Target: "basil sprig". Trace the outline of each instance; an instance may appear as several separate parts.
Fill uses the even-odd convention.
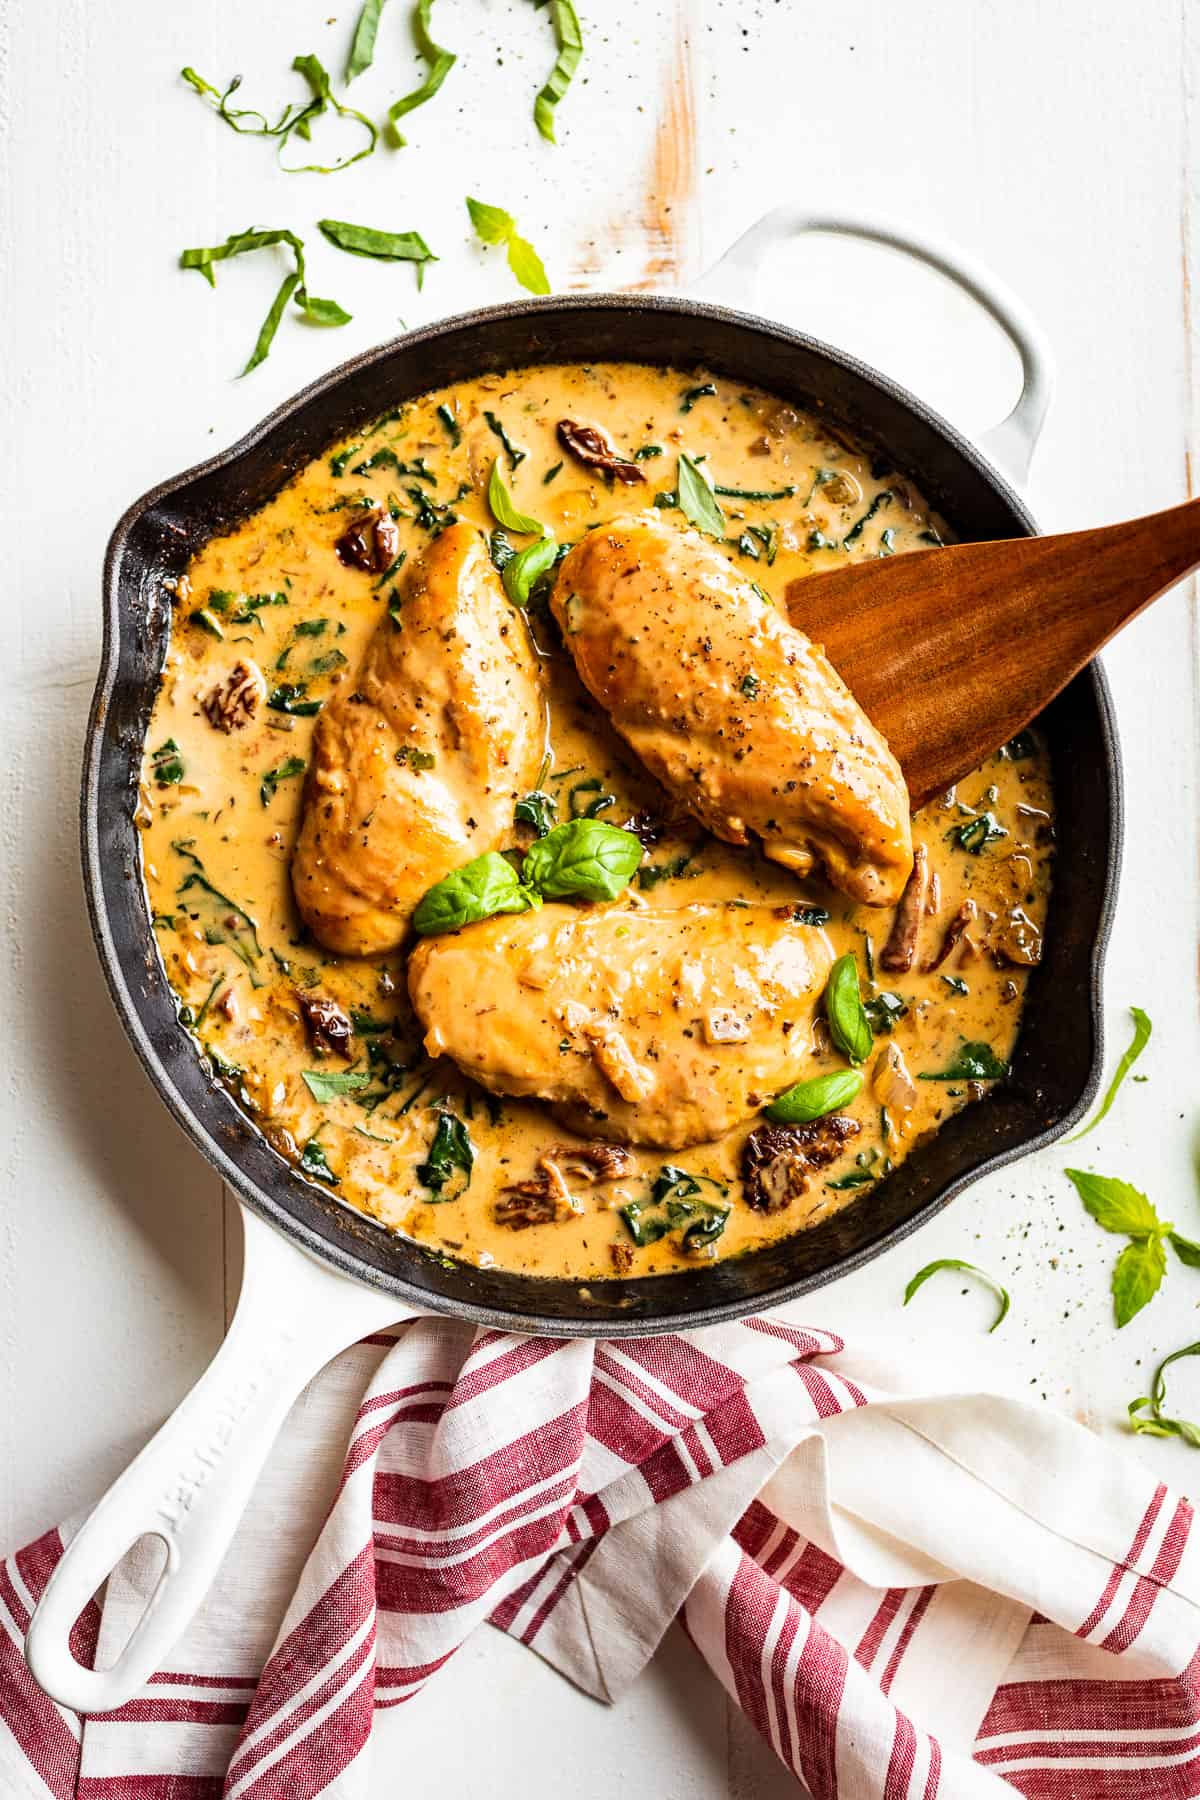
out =
[[[540,905],[543,899],[577,899],[596,903],[615,899],[633,876],[644,850],[635,835],[597,819],[579,818],[553,827],[533,844],[524,857],[520,877],[508,859],[493,851],[454,871],[425,893],[413,915],[413,929],[419,937],[452,931],[500,913],[519,913]]]
[[[550,284],[542,261],[528,240],[518,235],[515,218],[504,209],[467,197],[466,204],[476,234],[485,245],[505,245],[509,268],[519,283],[530,292],[537,295],[550,294]]]
[[[522,882],[512,864],[497,852],[489,852],[447,875],[425,893],[413,914],[413,930],[420,936],[441,934],[501,913],[521,913],[541,904],[539,895]]]
[[[387,113],[387,134],[389,142],[396,147],[403,147],[407,141],[398,128],[399,119],[434,97],[457,60],[456,55],[437,44],[431,36],[431,17],[433,0],[418,0],[412,18],[412,29],[417,48],[427,67],[425,79],[414,89],[393,103]]]
[[[295,258],[295,269],[284,278],[259,332],[252,354],[241,373],[245,376],[266,359],[289,299],[293,299],[310,323],[325,326],[338,326],[350,322],[351,316],[334,301],[311,296],[307,291],[303,240],[287,229],[255,230],[251,229],[230,236],[223,245],[185,249],[180,255],[180,266],[185,269],[197,269],[212,287],[216,286],[214,264],[238,255],[286,243]]]
[[[1102,1103],[1096,1113],[1076,1132],[1063,1141],[1067,1143],[1076,1141],[1101,1123],[1111,1108],[1121,1085],[1148,1042],[1152,1031],[1152,1024],[1148,1015],[1139,1007],[1131,1007],[1130,1012],[1134,1022],[1134,1033],[1130,1044],[1121,1058]]]
[[[1157,1293],[1166,1271],[1165,1242],[1169,1242],[1185,1266],[1200,1267],[1200,1245],[1176,1232],[1171,1222],[1162,1221],[1149,1198],[1124,1180],[1069,1168],[1064,1171],[1075,1187],[1087,1211],[1103,1229],[1130,1238],[1114,1266],[1112,1281],[1114,1312],[1118,1329],[1128,1323]]]
[[[777,1096],[763,1111],[774,1122],[792,1124],[814,1121],[850,1104],[862,1089],[864,1078],[860,1071],[854,1069],[832,1071],[795,1084]]]
[[[538,130],[546,140],[556,144],[554,125],[554,110],[565,94],[583,54],[583,41],[580,23],[571,0],[550,0],[550,16],[555,36],[557,56],[553,69],[535,100],[534,117]]]
[[[706,472],[690,457],[681,451],[678,461],[677,488],[677,503],[690,522],[709,535],[723,538],[725,531],[725,519]]]
[[[515,606],[526,607],[535,584],[554,567],[559,551],[556,539],[539,520],[522,512],[517,508],[505,483],[498,458],[493,463],[488,489],[488,503],[500,526],[510,531],[535,537],[535,541],[515,554],[505,541],[503,548],[508,553],[498,558],[493,544],[493,560],[499,568],[506,592]]]
[[[345,252],[383,261],[406,261],[415,263],[418,289],[422,288],[426,264],[439,259],[430,249],[420,233],[416,231],[393,232],[333,219],[318,220],[318,228],[329,242]]]
[[[577,818],[556,826],[531,846],[525,857],[522,871],[523,881],[546,899],[578,899],[594,902],[613,900],[628,885],[642,858],[643,846],[634,834],[595,818]]]
[[[909,1282],[905,1289],[903,1305],[907,1305],[924,1283],[934,1274],[943,1270],[951,1270],[972,1274],[993,1290],[999,1301],[999,1308],[988,1333],[994,1332],[1006,1316],[1010,1308],[1010,1297],[1008,1292],[995,1278],[979,1267],[969,1262],[952,1258],[944,1258],[933,1261],[920,1270]]]
[[[846,953],[834,962],[825,991],[824,1004],[831,1037],[835,1046],[851,1063],[862,1064],[869,1055],[874,1041],[871,1026],[862,1000],[856,959],[853,953]]]
[[[1177,1436],[1194,1448],[1200,1448],[1200,1427],[1187,1420],[1166,1416],[1161,1409],[1165,1400],[1165,1370],[1179,1360],[1200,1354],[1200,1342],[1195,1342],[1167,1355],[1154,1371],[1149,1394],[1129,1403],[1128,1411],[1131,1428],[1135,1433],[1161,1437]],[[1149,1416],[1144,1415],[1149,1407]]]

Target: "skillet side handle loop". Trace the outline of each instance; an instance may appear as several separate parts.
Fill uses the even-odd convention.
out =
[[[236,1314],[220,1350],[191,1393],[99,1503],[65,1550],[32,1617],[25,1644],[27,1664],[40,1686],[58,1703],[80,1713],[109,1712],[126,1703],[164,1662],[206,1596],[284,1419],[301,1389],[330,1358],[360,1337],[406,1315],[394,1298],[368,1288],[323,1266],[245,1210],[245,1274]],[[145,1534],[157,1535],[166,1545],[166,1563],[156,1588],[116,1662],[104,1670],[87,1670],[74,1658],[68,1641],[78,1615],[132,1545]]]
[[[1054,390],[1054,360],[1043,331],[1018,297],[973,256],[951,244],[911,228],[902,228],[879,216],[817,212],[784,204],[767,214],[739,238],[691,290],[695,296],[747,310],[754,306],[762,265],[767,255],[788,238],[803,234],[820,233],[863,239],[896,250],[938,271],[974,299],[1004,331],[1019,354],[1023,376],[1022,391],[1012,411],[1001,422],[979,436],[979,445],[1018,484],[1024,484]]]

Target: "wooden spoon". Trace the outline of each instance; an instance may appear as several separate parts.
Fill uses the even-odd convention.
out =
[[[1113,526],[1058,535],[956,545],[849,564],[843,569],[791,581],[785,592],[790,620],[824,650],[869,717],[886,737],[904,772],[914,811],[970,772],[1021,730],[1126,622],[1200,564],[1200,498],[1163,512]]]

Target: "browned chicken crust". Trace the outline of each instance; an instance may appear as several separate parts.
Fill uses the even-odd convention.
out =
[[[509,605],[477,530],[460,523],[441,533],[401,585],[402,601],[381,621],[351,690],[325,707],[317,723],[292,876],[297,906],[312,934],[331,951],[366,956],[394,949],[405,936],[412,911],[425,890],[456,867],[505,841],[512,829],[514,801],[535,781],[545,738],[545,704],[537,662],[523,618]]]
[[[650,513],[617,519],[585,536],[563,562],[551,604],[582,680],[650,771],[714,835],[739,846],[758,836],[766,856],[803,876],[819,865],[835,885],[860,903],[890,907],[900,899],[913,864],[908,793],[898,763],[825,657],[710,540]]]
[[[812,1048],[815,1005],[833,957],[824,932],[782,917],[775,906],[711,904],[661,910],[644,907],[577,908],[552,904],[532,913],[500,916],[416,946],[409,963],[409,990],[431,1056],[449,1055],[463,1071],[497,1094],[543,1099],[566,1125],[590,1137],[678,1149],[717,1138],[800,1077]]]

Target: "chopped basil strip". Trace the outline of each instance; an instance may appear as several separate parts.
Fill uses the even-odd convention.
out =
[[[320,325],[342,325],[352,318],[336,302],[310,297],[306,285],[303,241],[288,229],[259,230],[251,230],[231,235],[222,246],[188,248],[181,253],[180,267],[197,269],[211,285],[215,287],[214,264],[234,256],[281,244],[290,247],[295,260],[295,270],[284,278],[260,330],[251,356],[241,373],[248,374],[267,357],[288,301],[294,297],[296,305],[312,323]]]
[[[767,1117],[777,1123],[797,1124],[819,1119],[850,1104],[862,1089],[864,1078],[859,1070],[839,1070],[820,1075],[794,1085],[777,1096],[764,1110]]]
[[[521,285],[534,294],[544,295],[550,293],[550,285],[543,264],[530,243],[517,234],[515,219],[505,210],[468,197],[466,203],[475,233],[485,245],[505,245],[510,270]]]
[[[398,128],[398,120],[434,97],[457,60],[456,56],[436,43],[431,34],[431,17],[433,0],[418,0],[412,18],[412,30],[418,51],[427,66],[426,78],[417,87],[392,104],[387,113],[387,136],[395,147],[403,147],[407,141]]]
[[[1109,1111],[1124,1080],[1144,1049],[1150,1038],[1152,1030],[1151,1020],[1143,1010],[1137,1007],[1131,1007],[1130,1012],[1134,1022],[1134,1034],[1131,1042],[1121,1058],[1103,1101],[1096,1113],[1076,1132],[1063,1141],[1069,1143],[1077,1140],[1100,1124]]]
[[[619,1209],[619,1213],[635,1245],[645,1247],[676,1231],[680,1233],[680,1247],[687,1252],[699,1251],[715,1241],[723,1233],[731,1211],[729,1205],[708,1201],[701,1197],[702,1184],[713,1187],[723,1194],[726,1190],[710,1177],[700,1176],[671,1164],[663,1164],[655,1178],[647,1201],[632,1201]]]
[[[516,802],[514,809],[514,824],[526,825],[533,829],[539,838],[546,836],[554,825],[557,811],[557,801],[553,795],[537,789],[524,796]]]
[[[185,766],[179,754],[177,742],[172,738],[168,738],[151,756],[150,765],[156,784],[164,787],[178,784],[184,776]]]
[[[304,773],[307,764],[304,759],[294,756],[287,759],[276,768],[264,772],[260,788],[260,799],[263,806],[268,806],[273,799],[280,783]]]
[[[997,1328],[1006,1316],[1010,1307],[1010,1297],[1006,1289],[984,1270],[969,1262],[958,1259],[944,1258],[929,1263],[911,1279],[905,1290],[903,1304],[907,1305],[924,1283],[934,1274],[943,1270],[952,1270],[968,1273],[978,1278],[995,1293],[999,1301],[999,1309],[989,1329],[989,1334]]]
[[[535,100],[534,109],[535,122],[541,135],[552,143],[556,143],[554,124],[555,109],[565,94],[575,73],[583,53],[583,38],[579,20],[571,0],[550,0],[550,15],[555,37],[557,56],[553,69]]]
[[[367,69],[373,62],[377,34],[385,0],[363,0],[345,70],[345,79],[348,84]]]
[[[685,390],[680,397],[679,410],[681,414],[689,414],[700,399],[706,397],[712,397],[717,395],[717,389],[712,382],[706,382]]]
[[[1178,1360],[1200,1354],[1200,1342],[1195,1342],[1169,1354],[1160,1362],[1153,1375],[1149,1395],[1141,1397],[1129,1403],[1128,1411],[1131,1428],[1135,1433],[1161,1437],[1177,1436],[1193,1448],[1200,1448],[1200,1426],[1183,1419],[1168,1416],[1162,1411],[1166,1396],[1164,1371]]]
[[[418,287],[422,288],[426,264],[438,260],[418,231],[393,232],[333,219],[318,220],[318,228],[329,242],[345,252],[384,261],[405,261],[415,263]]]
[[[330,1168],[324,1147],[314,1137],[306,1143],[301,1156],[299,1166],[302,1172],[335,1186],[340,1184],[340,1179]]]
[[[526,457],[527,452],[513,444],[503,423],[494,412],[485,409],[483,416],[490,430],[500,441],[508,458],[510,470],[514,471]]]

